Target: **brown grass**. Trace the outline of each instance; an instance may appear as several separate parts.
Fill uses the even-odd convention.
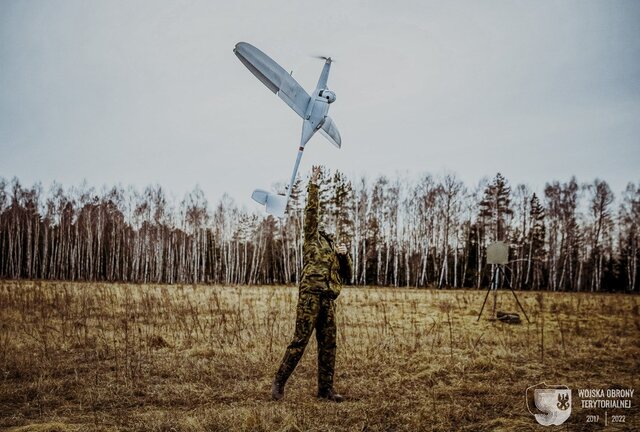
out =
[[[302,361],[287,386],[284,402],[270,402],[270,382],[293,331],[296,288],[284,287],[173,286],[28,282],[0,282],[0,428],[16,431],[241,431],[355,430],[359,431],[482,430],[540,430],[525,407],[524,389],[541,381],[577,388],[633,387],[640,392],[640,329],[638,296],[548,293],[518,293],[533,323],[514,325],[475,319],[485,292],[370,288],[346,288],[338,301],[338,348],[336,388],[351,399],[340,405],[315,399],[316,373],[315,340],[311,342]],[[568,430],[585,429],[585,413],[577,405],[574,393],[573,414],[566,423]],[[510,292],[499,292],[500,309],[517,311]],[[626,412],[628,427],[638,427],[637,395],[632,410]]]

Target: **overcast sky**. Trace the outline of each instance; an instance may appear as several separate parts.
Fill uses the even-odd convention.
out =
[[[343,170],[351,176],[366,176],[454,172],[471,187],[482,177],[502,172],[513,185],[523,182],[540,191],[546,181],[577,176],[579,181],[608,180],[617,196],[629,181],[640,182],[640,1],[511,1],[507,2],[349,1],[50,1],[0,1],[0,177],[18,177],[25,183],[58,181],[69,187],[86,179],[90,185],[132,184],[140,187],[157,182],[179,198],[198,183],[213,206],[225,191],[248,209],[259,209],[249,198],[253,189],[288,179],[300,138],[301,120],[246,69],[231,51],[238,41],[249,41],[275,59],[309,91],[314,88],[323,63],[311,55],[330,55],[335,59],[328,85],[338,96],[329,113],[342,133],[343,149],[334,149],[319,133],[309,142],[300,170],[303,175],[316,163]]]

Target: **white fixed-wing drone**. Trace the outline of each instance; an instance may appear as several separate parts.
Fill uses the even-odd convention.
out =
[[[336,94],[327,88],[327,81],[332,61],[331,57],[323,57],[325,62],[316,87],[311,97],[295,79],[273,60],[257,48],[245,42],[239,42],[234,49],[234,53],[253,74],[274,93],[275,93],[303,119],[301,140],[286,196],[271,193],[261,189],[257,189],[252,193],[252,198],[259,203],[266,206],[266,212],[280,217],[284,216],[303,152],[305,146],[316,131],[320,131],[332,144],[339,148],[341,147],[341,139],[338,129],[328,115],[329,105],[336,100]]]

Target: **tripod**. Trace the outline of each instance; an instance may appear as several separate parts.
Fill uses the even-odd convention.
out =
[[[491,282],[488,287],[487,290],[482,307],[477,317],[477,321],[479,321],[487,301],[490,292],[493,291],[494,293],[493,312],[494,319],[496,315],[497,292],[498,286],[498,274],[502,274],[504,280],[505,280],[508,287],[512,293],[520,309],[529,323],[530,321],[514,290],[513,289],[509,280],[506,276],[504,269],[505,267],[508,268],[505,264],[496,264],[495,263],[496,267],[493,272]]]

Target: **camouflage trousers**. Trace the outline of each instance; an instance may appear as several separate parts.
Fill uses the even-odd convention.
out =
[[[318,294],[306,293],[300,293],[297,306],[295,332],[292,341],[288,346],[275,379],[285,383],[297,365],[302,356],[314,329],[316,330],[316,336],[318,352],[318,388],[320,392],[332,389],[335,363],[336,345],[335,305],[333,300]]]

